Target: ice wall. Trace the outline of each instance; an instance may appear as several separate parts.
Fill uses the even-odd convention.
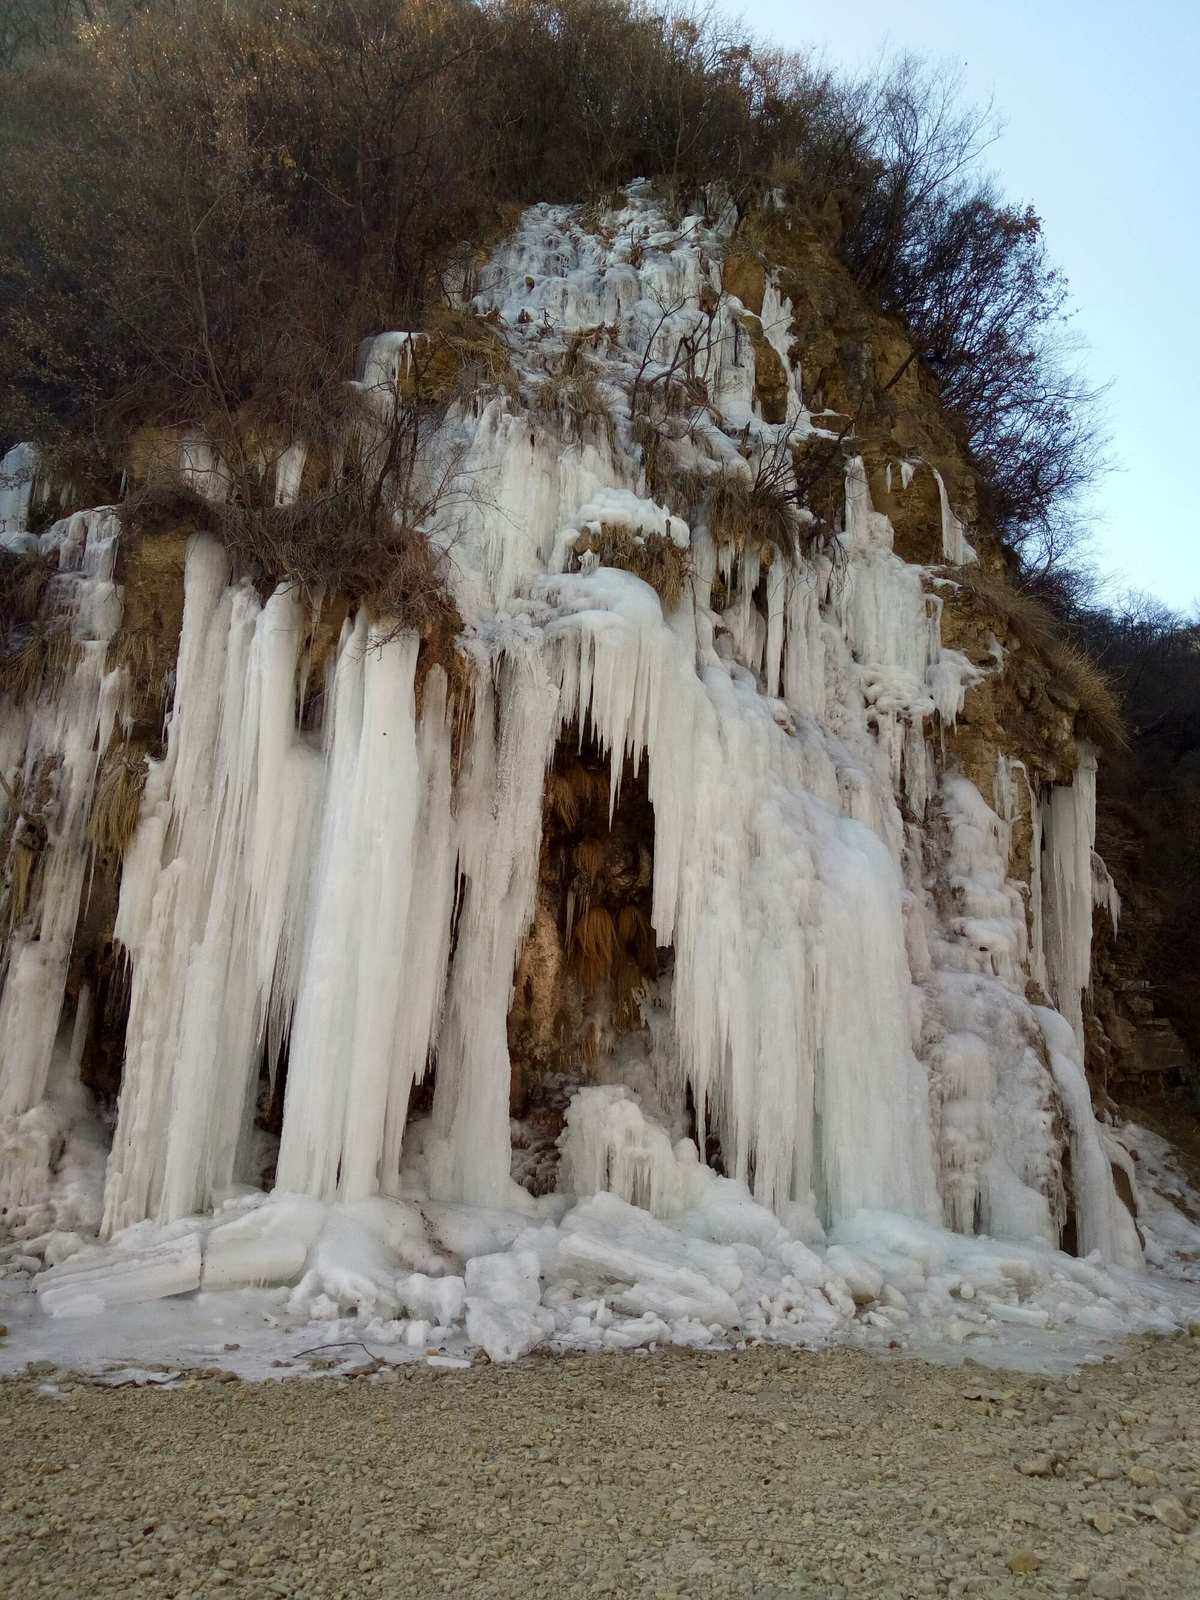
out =
[[[1009,875],[1020,784],[1007,768],[992,805],[946,761],[942,739],[983,670],[941,644],[940,601],[923,570],[901,560],[859,458],[848,459],[842,525],[801,556],[807,513],[795,510],[789,549],[720,540],[711,515],[713,479],[753,475],[813,430],[788,350],[790,307],[771,283],[758,319],[721,288],[722,227],[695,216],[672,226],[638,186],[595,233],[566,207],[533,207],[480,273],[474,308],[496,316],[512,351],[517,388],[452,407],[432,445],[430,471],[465,487],[442,502],[427,531],[450,557],[470,704],[452,703],[441,667],[419,674],[421,641],[387,618],[350,617],[327,664],[321,726],[302,721],[312,618],[286,583],[264,602],[206,537],[190,545],[175,690],[162,759],[150,761],[137,832],[124,865],[115,935],[132,969],[123,1084],[104,1197],[104,1229],[211,1208],[254,1170],[254,1102],[287,1066],[277,1188],[354,1206],[380,1193],[509,1210],[531,1204],[510,1176],[508,1023],[514,971],[536,906],[544,779],[558,739],[568,733],[609,755],[614,805],[626,760],[644,768],[654,817],[652,927],[669,960],[667,1040],[654,1050],[656,1099],[679,1125],[693,1108],[698,1147],[682,1148],[595,1065],[599,1086],[572,1109],[559,1183],[579,1193],[611,1189],[665,1217],[678,1209],[711,1134],[730,1178],[799,1230],[885,1212],[1009,1238],[1059,1239],[1067,1207],[1055,1117],[1065,1107],[1076,1161],[1086,1164],[1087,1247],[1128,1260],[1129,1231],[1112,1201],[1078,1059],[1025,1000],[1025,979],[1046,974],[1070,1032],[1080,1032],[1094,893],[1094,761],[1041,804],[1025,783],[1037,881],[1023,887]],[[92,512],[59,527],[64,567],[78,555],[80,666],[63,691],[26,714],[5,708],[0,754],[31,771],[47,751],[61,752],[64,795],[37,924],[12,940],[0,1009],[0,1105],[26,1114],[43,1097],[82,886],[90,786],[120,699],[103,657],[120,615],[111,575],[112,513]],[[667,608],[647,582],[575,550],[583,535],[603,531],[632,547],[665,539],[691,561],[683,599]],[[569,347],[602,414],[573,424],[540,400]],[[364,347],[357,383],[385,397],[412,338],[390,333]],[[787,419],[767,423],[756,394],[756,340],[776,350],[788,379]],[[648,417],[688,493],[672,511],[652,497],[642,444]],[[196,437],[185,442],[183,468],[211,495],[226,492],[221,462]],[[975,558],[939,476],[945,561]],[[433,1114],[409,1130],[410,1093],[435,1062]],[[276,497],[297,493],[305,452],[297,445],[276,465]],[[705,403],[662,402],[683,369]]]
[[[44,691],[30,710],[7,709],[10,731],[6,752],[15,758],[4,775],[6,809],[22,805],[10,845],[9,874],[17,870],[24,832],[36,827],[45,832],[39,895],[11,931],[0,1003],[0,1117],[28,1111],[42,1100],[63,1009],[67,973],[89,860],[87,825],[98,766],[121,712],[124,675],[107,667],[108,645],[121,623],[121,592],[112,579],[118,523],[113,511],[103,507],[56,523],[40,541],[47,552],[57,552],[59,573],[53,581],[70,643],[70,663],[62,683]]]
[[[1096,761],[1094,753],[1086,748],[1071,784],[1052,787],[1043,815],[1042,909],[1045,962],[1051,996],[1073,1030],[1080,1059],[1084,1049],[1082,1001],[1089,983],[1093,919],[1093,862],[1096,827]]]

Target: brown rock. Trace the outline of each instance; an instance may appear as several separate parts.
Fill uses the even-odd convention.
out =
[[[761,261],[751,255],[731,255],[724,260],[722,272],[722,283],[726,292],[740,300],[745,308],[756,316],[761,316],[763,308],[766,282],[766,271]]]

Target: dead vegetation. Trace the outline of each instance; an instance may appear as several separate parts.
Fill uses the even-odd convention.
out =
[[[42,872],[48,840],[49,820],[53,805],[61,756],[41,761],[30,775],[18,770],[9,781],[0,774],[0,787],[4,794],[4,826],[0,834],[0,859],[3,875],[0,885],[0,920],[3,924],[0,945],[5,945],[15,929],[24,922],[39,898],[39,877]]]
[[[1076,703],[1078,710],[1078,730],[1085,738],[1102,747],[1123,747],[1128,737],[1121,700],[1108,676],[1082,646],[1069,639],[1061,638],[1042,652],[1055,682]]]
[[[692,571],[690,551],[677,546],[672,539],[657,532],[646,534],[623,525],[602,523],[598,531],[587,530],[575,544],[575,556],[592,553],[600,565],[618,568],[632,573],[655,589],[666,610],[673,609],[681,600]]]
[[[481,393],[501,391],[515,397],[518,386],[510,350],[496,317],[483,318],[467,309],[438,303],[426,314],[424,339],[415,346],[404,382],[421,398],[444,406],[456,401],[477,401]]]
[[[799,554],[798,519],[789,491],[764,474],[751,475],[725,469],[711,480],[709,491],[710,528],[715,542],[741,552],[747,549],[793,559]]]
[[[615,810],[610,821],[610,778],[607,761],[589,749],[576,753],[565,739],[546,779],[542,870],[543,892],[556,903],[559,936],[584,999],[590,1003],[607,995],[621,1027],[636,1025],[640,996],[658,974],[658,950],[649,915],[652,866],[653,816],[645,786],[645,773],[635,774],[627,764]]]
[[[611,453],[616,453],[618,441],[617,425],[612,403],[600,379],[591,353],[610,339],[613,330],[599,325],[594,327],[578,329],[571,333],[562,356],[551,364],[532,396],[532,411],[552,421],[570,442],[582,443],[590,438],[605,443]]]
[[[136,832],[147,773],[145,752],[122,743],[113,746],[104,758],[97,778],[88,825],[88,837],[99,854],[120,862]]]
[[[58,569],[57,555],[39,553],[18,553],[0,549],[0,624],[5,630],[33,623],[40,615],[48,586]]]
[[[260,0],[184,0],[169,8],[54,6],[0,63],[6,153],[0,187],[0,431],[75,460],[61,480],[87,482],[89,503],[111,499],[125,439],[139,425],[212,428],[218,419],[252,417],[258,432],[313,439],[312,421],[329,408],[363,338],[382,328],[425,328],[432,352],[429,393],[440,401],[511,381],[502,340],[470,314],[444,310],[468,286],[476,249],[528,202],[590,200],[593,225],[635,175],[653,178],[672,215],[715,213],[714,176],[743,223],[742,249],[769,241],[763,218],[783,206],[837,249],[865,296],[904,322],[972,447],[986,504],[1008,538],[1031,548],[1099,465],[1090,394],[1063,350],[1065,284],[1046,259],[1039,218],[1000,197],[978,161],[995,132],[993,112],[964,105],[953,73],[901,57],[858,79],[833,73],[814,55],[765,47],[738,21],[712,9],[649,8],[624,0],[492,0],[481,6],[365,0],[351,8],[297,0],[281,43],[278,10]],[[636,265],[647,243],[634,231],[626,255]],[[667,409],[690,403],[668,380]],[[694,378],[707,375],[699,329]]]
[[[533,396],[533,411],[557,423],[567,440],[581,444],[590,437],[603,441],[612,453],[617,448],[617,428],[611,404],[593,368],[582,362],[569,367],[565,362],[550,372]]]
[[[18,704],[34,700],[44,694],[51,694],[73,673],[80,652],[67,618],[52,616],[40,619],[27,629],[20,643],[0,660],[0,690]]]
[[[970,601],[996,620],[998,636],[1010,635],[1024,646],[1041,651],[1054,645],[1060,637],[1061,625],[1044,604],[1034,596],[1023,590],[1001,573],[994,572],[977,562],[948,570],[947,574]]]
[[[435,366],[436,347],[415,356],[408,380],[369,396],[351,395],[324,422],[324,440],[315,455],[323,470],[302,476],[299,497],[278,503],[272,467],[283,452],[263,453],[244,431],[222,439],[230,466],[230,489],[223,499],[210,499],[178,471],[155,473],[118,508],[129,541],[182,527],[209,534],[226,547],[235,575],[250,577],[265,595],[282,582],[297,585],[311,609],[335,595],[400,629],[416,631],[449,659],[449,643],[462,627],[449,587],[449,557],[423,530],[435,517],[471,499],[471,487],[460,480],[458,455],[431,461],[428,446],[438,418],[422,391]]]
[[[0,691],[19,704],[34,698],[45,689],[58,686],[73,669],[78,652],[67,611],[55,609],[52,584],[58,570],[57,555],[37,552],[19,553],[0,551]]]
[[[177,637],[164,637],[148,627],[133,628],[122,625],[109,647],[107,662],[110,669],[123,669],[137,714],[152,720],[161,720],[174,680]]]
[[[1047,668],[1056,692],[1078,710],[1079,732],[1094,743],[1110,748],[1124,746],[1127,737],[1120,696],[1109,676],[1080,643],[1071,638],[1070,625],[1057,618],[1043,602],[1001,573],[987,570],[978,562],[948,571],[964,597],[996,625],[994,629],[1002,644],[1007,640],[1039,656]]]

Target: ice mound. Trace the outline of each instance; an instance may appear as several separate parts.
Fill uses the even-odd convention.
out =
[[[1200,1287],[1061,1253],[1042,1241],[1017,1242],[957,1234],[920,1218],[863,1208],[820,1238],[803,1207],[787,1223],[755,1200],[745,1185],[701,1166],[690,1140],[674,1145],[628,1090],[607,1086],[577,1093],[564,1137],[565,1172],[580,1183],[616,1176],[644,1198],[670,1196],[665,1217],[602,1187],[542,1204],[541,1215],[412,1199],[338,1203],[285,1194],[235,1196],[216,1215],[131,1227],[106,1248],[66,1244],[67,1256],[33,1281],[40,1309],[56,1320],[78,1319],[93,1342],[106,1314],[137,1303],[202,1293],[212,1305],[251,1285],[277,1289],[267,1317],[282,1330],[314,1329],[313,1339],[362,1341],[404,1354],[436,1347],[507,1363],[537,1349],[622,1350],[669,1343],[714,1348],[764,1340],[814,1347],[842,1341],[960,1360],[965,1353],[996,1364],[1059,1365],[1092,1352],[1098,1341],[1141,1331],[1169,1332],[1200,1315]],[[1139,1130],[1145,1160],[1164,1163],[1159,1145]],[[658,1162],[665,1182],[648,1183],[645,1168]],[[616,1147],[605,1155],[600,1133]]]

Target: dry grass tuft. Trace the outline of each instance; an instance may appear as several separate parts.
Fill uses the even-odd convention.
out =
[[[740,552],[747,549],[756,550],[762,555],[775,552],[794,559],[799,549],[798,526],[790,498],[784,489],[768,481],[754,480],[734,471],[721,471],[710,480],[710,527],[716,544],[731,547]]]
[[[668,439],[643,412],[634,418],[634,439],[641,447],[647,494],[652,499],[690,522],[694,508],[702,501],[713,479],[713,475],[697,469],[681,467]]]
[[[35,553],[18,554],[0,549],[0,624],[4,629],[34,622],[41,612],[49,583],[58,571],[58,555]]]
[[[27,834],[14,839],[9,855],[8,896],[8,935],[23,922],[28,913],[33,897],[33,883],[41,858],[41,852],[32,842]]]
[[[674,541],[660,534],[640,535],[624,526],[603,524],[598,533],[589,531],[582,536],[575,546],[576,556],[589,552],[596,555],[601,565],[619,568],[633,573],[654,588],[668,611],[680,602],[692,570],[690,552],[677,546]]]
[[[1077,704],[1081,735],[1102,746],[1121,747],[1127,743],[1127,733],[1119,697],[1105,671],[1070,637],[1068,631],[1041,600],[1015,586],[1002,574],[986,570],[975,563],[951,570],[950,575],[963,593],[997,623],[996,632],[1015,640],[1041,657],[1058,688]]]
[[[1120,700],[1107,674],[1080,646],[1069,640],[1061,639],[1042,653],[1056,680],[1078,704],[1079,732],[1090,741],[1103,747],[1125,747],[1128,742],[1128,733]]]
[[[159,712],[165,705],[174,675],[173,641],[161,637],[148,627],[128,628],[123,626],[109,647],[108,667],[124,669],[136,703]]]
[[[963,567],[951,569],[947,573],[969,599],[975,602],[999,623],[997,634],[1006,632],[1022,644],[1039,651],[1050,649],[1060,642],[1062,629],[1052,614],[1040,600],[1016,587],[1002,574],[986,570],[980,563],[972,563]]]
[[[616,451],[617,431],[611,404],[592,368],[581,359],[572,360],[569,352],[562,365],[546,377],[533,398],[533,410],[557,423],[569,440],[581,442],[590,435],[604,439],[610,450]]]
[[[44,686],[55,687],[73,668],[78,654],[66,614],[53,610],[49,587],[58,569],[57,555],[0,553],[0,690],[18,702],[37,696]]]
[[[495,321],[480,317],[466,309],[437,304],[426,317],[427,350],[416,349],[410,371],[412,384],[421,398],[443,404],[470,397],[482,389],[501,389],[515,397],[518,387],[510,349]]]
[[[110,750],[103,763],[96,784],[88,827],[88,836],[99,853],[120,860],[124,855],[136,831],[147,773],[147,767],[144,752],[122,745]]]
[[[0,658],[0,689],[18,703],[34,698],[43,693],[53,693],[74,670],[78,659],[78,646],[66,619],[57,617],[40,620],[27,630],[21,642]]]

